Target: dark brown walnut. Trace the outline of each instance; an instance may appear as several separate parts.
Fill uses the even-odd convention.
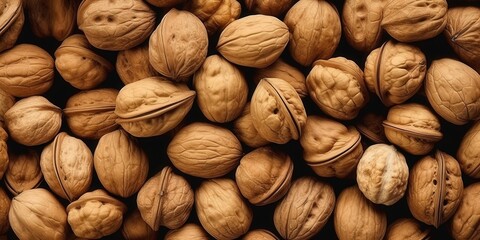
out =
[[[443,58],[432,62],[427,72],[427,76],[425,84],[425,92],[429,102],[435,111],[443,118],[449,122],[458,125],[463,125],[472,120],[476,120],[480,118],[480,91],[477,90],[480,88],[480,74],[466,64],[456,60],[447,58]]]
[[[284,19],[285,24],[287,25],[290,33],[289,51],[294,60],[304,66],[309,66],[315,61],[319,59],[329,59],[335,51],[340,41],[341,35],[341,21],[337,10],[334,5],[327,1],[311,0],[300,0],[289,9]]]
[[[54,75],[54,61],[50,54],[38,46],[30,44],[19,44],[8,50],[0,53],[0,88],[1,88],[8,93],[16,97],[25,97],[42,94],[49,90],[53,83]]]
[[[186,0],[146,0],[146,2],[147,2],[154,6],[162,8],[164,7],[169,8],[167,7],[172,7],[176,5],[178,5],[184,2],[186,2]]]
[[[5,127],[4,123],[5,115],[5,114],[7,111],[9,109],[14,105],[16,101],[14,96],[13,96],[0,88],[0,102],[2,103],[0,106],[0,127]]]
[[[194,203],[194,193],[186,179],[181,176],[174,173],[172,167],[166,166],[146,182],[139,191],[137,197],[137,205],[143,220],[155,231],[159,230],[162,225],[170,229],[176,229],[182,226],[188,219]]]
[[[32,96],[30,97],[21,99],[14,104],[5,114],[5,121],[7,129],[10,135],[10,138],[19,143],[28,146],[34,146],[46,143],[53,139],[56,136],[60,129],[62,121],[62,114],[61,109],[56,106],[44,97],[40,96]]]
[[[457,159],[463,173],[468,176],[476,179],[480,179],[480,148],[478,147],[480,142],[480,121],[476,121],[466,133],[463,138],[458,148],[456,155],[456,159]]]
[[[279,239],[276,235],[269,231],[265,229],[256,229],[250,231],[242,237],[242,240],[279,240]]]
[[[383,9],[383,17],[380,25],[388,32],[388,34],[397,40],[403,42],[414,42],[432,38],[440,34],[444,30],[446,23],[446,15],[448,6],[446,0],[404,0],[400,1],[392,0],[388,0]]]
[[[247,102],[241,114],[233,123],[233,128],[232,130],[236,137],[237,136],[240,141],[250,147],[255,148],[267,145],[270,142],[260,136],[258,132],[255,128],[253,124],[253,120],[250,113],[250,109],[251,103]]]
[[[0,127],[0,136],[1,134],[0,141],[0,179],[2,179],[7,169],[9,164],[8,147],[6,142],[8,137],[8,135],[3,128]]]
[[[415,46],[390,40],[371,52],[366,59],[364,72],[365,82],[369,90],[377,95],[384,105],[388,107],[393,105],[402,103],[406,101],[416,94],[423,85],[426,72],[426,58],[419,48]]]
[[[291,0],[245,0],[245,4],[248,10],[249,11],[255,13],[280,17],[292,6],[294,2]]]
[[[128,214],[124,219],[122,226],[121,233],[125,240],[155,240],[159,238],[157,238],[158,232],[155,231],[143,220],[139,211],[136,207],[135,209]]]
[[[284,239],[290,239],[305,240],[310,239],[318,233],[324,227],[332,213],[335,205],[335,194],[333,188],[327,183],[320,181],[313,177],[301,177],[293,182],[287,194],[276,207],[273,215],[274,224],[277,230]]]
[[[149,41],[149,60],[154,69],[163,75],[177,82],[186,82],[202,64],[207,55],[208,47],[208,35],[205,27],[201,21],[195,15],[190,12],[173,8],[165,14],[160,23],[152,34]]]
[[[186,239],[199,240],[208,240],[211,238],[210,237],[202,227],[196,224],[192,223],[188,223],[177,229],[175,229],[169,230],[165,236],[164,240],[182,240]]]
[[[480,31],[480,7],[468,6],[460,7],[449,8],[447,12],[447,21],[444,33],[446,39],[458,56],[478,72],[480,72],[480,39],[478,35]]]
[[[195,206],[197,215],[202,226],[210,235],[219,240],[226,240],[238,238],[247,232],[249,229],[253,219],[253,213],[248,204],[242,196],[235,182],[228,178],[217,178],[215,179],[204,180],[197,189],[195,193]]]
[[[465,188],[458,209],[453,216],[450,224],[450,228],[451,234],[454,239],[478,239],[480,230],[480,220],[478,217],[480,214],[480,182],[475,182]]]
[[[383,123],[385,134],[388,140],[402,149],[407,152],[416,155],[425,155],[433,149],[436,143],[442,139],[443,135],[440,130],[440,124],[439,120],[429,108],[423,105],[415,103],[408,103],[394,106],[390,108],[386,119]]]
[[[240,17],[241,11],[241,7],[240,3],[236,0],[213,0],[215,1],[207,0],[191,0],[186,2],[185,9],[191,12],[199,18],[204,24],[209,35],[213,35],[218,31],[222,30],[229,24]]]
[[[342,190],[338,196],[333,216],[335,232],[339,240],[360,239],[382,240],[385,234],[387,226],[387,215],[379,206],[374,204],[366,198],[364,196],[357,186],[351,186]]]
[[[207,178],[213,178],[223,176],[230,172],[238,165],[243,153],[241,144],[234,134],[228,129],[208,123],[194,122],[185,126],[178,131],[168,145],[167,150],[167,155],[174,166],[181,171],[187,174],[198,177]]]
[[[268,146],[255,149],[242,157],[239,165],[236,170],[235,176],[235,180],[240,191],[245,198],[251,203],[258,206],[266,205],[277,201],[285,195],[290,187],[294,165],[289,155],[280,149],[272,146]]]
[[[136,137],[148,137],[161,135],[171,130],[179,124],[185,117],[193,105],[196,93],[188,88],[188,86],[182,83],[175,83],[164,78],[160,77],[150,77],[125,85],[120,91],[116,99],[115,114],[119,117],[116,121],[126,131]]]
[[[368,139],[374,143],[386,143],[387,139],[384,132],[384,127],[381,125],[386,118],[386,114],[379,110],[378,108],[373,111],[365,111],[359,115],[359,116],[356,120],[355,126],[364,138],[364,139]]]
[[[359,160],[364,152],[361,144],[361,134],[352,126],[346,126],[339,122],[326,118],[313,115],[309,115],[303,131],[305,132],[299,140],[303,150],[303,157],[307,163],[317,175],[324,177],[333,177],[344,178],[349,176],[355,169]]]
[[[426,156],[415,163],[410,172],[409,183],[406,197],[409,209],[413,216],[418,220],[428,225],[432,225],[436,228],[451,218],[459,206],[463,190],[463,182],[460,167],[457,161],[451,156],[446,153],[437,150],[434,154]]]
[[[9,220],[8,217],[11,201],[11,200],[5,191],[1,186],[0,188],[0,236],[5,235],[10,228]]]
[[[303,128],[306,123],[306,111],[300,97],[293,87],[287,82],[278,78],[265,78],[260,81],[256,87],[251,100],[250,112],[253,124],[261,137],[273,143],[282,144],[286,143],[293,139],[296,140],[301,137]]]
[[[120,201],[110,196],[103,189],[99,189],[83,194],[79,199],[69,204],[66,209],[68,216],[68,222],[74,234],[78,237],[90,239],[99,239],[105,236],[112,234],[121,228],[123,220],[123,216],[127,210],[126,205]]]
[[[55,67],[65,81],[66,81],[74,87],[81,90],[85,90],[94,88],[106,80],[109,72],[113,70],[113,65],[106,59],[96,53],[94,48],[90,44],[85,36],[81,34],[75,34],[64,40],[55,52]]]
[[[148,157],[135,138],[131,136],[123,130],[116,130],[102,136],[99,140],[94,152],[93,161],[95,170],[100,181],[104,188],[111,193],[125,198],[129,197],[138,192],[146,180],[148,175],[149,165]]]
[[[369,100],[369,92],[365,85],[362,71],[355,62],[342,57],[337,57],[326,60],[318,60],[313,63],[313,67],[308,75],[306,79],[306,87],[311,98],[320,109],[331,117],[342,120],[351,120],[356,118],[362,108],[366,105]]]
[[[24,14],[23,5],[21,0],[8,0],[1,3],[0,4],[0,52],[1,52],[14,46],[18,38],[23,27],[25,18]]]
[[[125,85],[142,79],[160,75],[151,65],[149,61],[148,42],[146,42],[138,46],[125,50],[118,52],[116,60],[116,71],[121,80]]]
[[[432,229],[426,226],[422,223],[413,218],[399,218],[389,225],[384,239],[387,240],[411,240],[426,239],[430,239],[431,235]]]
[[[91,184],[94,172],[93,171],[93,156],[87,145],[80,139],[70,136],[66,132],[61,132],[55,137],[53,141],[43,149],[40,158],[40,166],[45,180],[53,192],[59,196],[71,202],[75,200],[83,194],[88,191]]]
[[[139,45],[147,39],[155,28],[155,12],[150,8],[148,4],[141,0],[83,0],[79,6],[77,14],[77,24],[79,29],[83,31],[90,44],[97,48],[112,51],[118,51],[128,49]]]
[[[15,196],[27,190],[36,188],[42,183],[43,179],[43,175],[41,171],[40,162],[40,157],[38,153],[31,149],[20,147],[22,148],[17,149],[13,149],[9,150],[9,159],[10,159],[7,170],[4,176],[4,180],[6,188]]]
[[[99,88],[97,89],[82,91],[70,96],[63,111],[68,125],[73,134],[82,138],[93,139],[98,139],[105,134],[115,130],[120,126],[116,122],[117,116],[114,112],[116,99],[118,94],[118,90],[111,88]]]

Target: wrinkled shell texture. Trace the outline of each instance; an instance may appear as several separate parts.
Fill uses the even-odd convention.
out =
[[[250,147],[255,148],[260,147],[266,145],[270,142],[260,136],[258,132],[255,128],[253,124],[253,120],[251,116],[250,111],[251,102],[247,102],[241,114],[233,123],[233,127],[232,131],[234,132],[235,136],[237,136],[240,141]]]
[[[365,196],[367,198],[374,203],[379,204],[383,204],[388,206],[392,205],[401,199],[404,195],[407,187],[409,171],[405,157],[391,145],[381,144],[375,144],[367,148],[358,163],[356,178],[359,188]]]
[[[290,239],[307,240],[314,236],[323,228],[333,211],[335,204],[335,194],[332,187],[328,184],[320,181],[312,177],[302,177],[293,182],[291,187],[287,194],[275,208],[273,219],[276,229],[284,239]]]
[[[186,239],[197,240],[209,240],[210,236],[205,231],[202,227],[196,224],[190,223],[188,223],[177,229],[171,230],[165,235],[165,240],[182,240]]]
[[[277,17],[258,14],[256,15],[250,15],[234,21],[227,26],[221,33],[218,41],[217,48],[221,55],[231,62],[238,65],[256,68],[264,68],[274,63],[279,58],[289,41],[289,28],[281,21]]]
[[[25,11],[28,15],[28,17],[32,31],[37,37],[45,38],[46,37],[54,37],[56,40],[61,41],[71,34],[76,26],[75,18],[78,4],[74,1],[48,0],[28,0],[24,1]]]
[[[198,17],[204,24],[209,35],[212,35],[218,31],[223,29],[229,24],[240,17],[241,9],[240,3],[236,0],[191,0],[187,2],[187,9]]]
[[[80,4],[77,15],[77,22],[79,29],[83,31],[90,44],[97,48],[112,51],[118,51],[128,49],[139,45],[147,39],[155,28],[155,13],[144,1],[138,0],[83,0]]]
[[[21,151],[9,152],[9,156],[10,160],[7,171],[4,177],[5,183],[6,188],[15,196],[26,190],[37,188],[43,180],[43,176],[39,162],[40,162],[40,156],[33,150],[30,149],[25,151]]]
[[[252,230],[243,236],[242,240],[279,240],[279,238],[277,237],[271,232],[267,230],[263,229],[255,229],[257,230]]]
[[[413,218],[399,218],[389,225],[386,232],[385,239],[390,240],[411,240],[424,239],[428,239],[430,231],[430,229],[425,225]]]
[[[462,198],[458,209],[452,218],[451,225],[451,232],[452,236],[456,239],[478,239],[480,230],[480,203],[478,200],[480,197],[480,183],[477,182],[470,185],[464,189]]]
[[[12,95],[18,97],[25,97],[42,94],[49,90],[53,83],[54,73],[54,61],[51,55],[40,47],[30,44],[20,44],[4,52],[0,53],[0,88]]]
[[[149,62],[149,47],[148,43],[145,43],[136,47],[125,50],[118,52],[116,60],[116,71],[121,80],[124,84],[128,84],[142,79],[159,75],[158,73]]]
[[[4,189],[0,187],[0,235],[6,234],[10,227],[10,226],[8,218],[10,206],[11,204],[11,200]]]
[[[171,9],[164,17],[156,29],[152,34],[149,41],[149,60],[154,69],[163,75],[176,81],[186,81],[202,64],[206,57],[208,48],[208,34],[202,22],[193,14],[187,11]]]
[[[327,59],[331,57],[338,46],[341,36],[341,23],[339,15],[335,7],[326,1],[310,0],[300,0],[294,5],[290,9],[285,16],[284,21],[290,31],[289,51],[292,57],[299,63],[304,66],[310,66],[315,60],[322,59]]]
[[[248,204],[243,198],[234,181],[227,178],[217,178],[217,179],[204,180],[195,193],[195,206],[198,217],[203,228],[212,236],[216,239],[221,240],[235,239],[246,233],[249,229],[253,218],[253,213]]]
[[[479,160],[480,152],[480,148],[478,147],[480,142],[480,121],[477,121],[466,133],[463,138],[460,144],[456,155],[456,159],[458,160],[460,166],[463,173],[471,177],[476,179],[480,178],[480,158]]]
[[[140,213],[137,208],[129,214],[124,219],[122,226],[122,236],[127,240],[141,240],[139,239],[148,240],[157,240],[157,232],[150,228],[150,227],[142,218]]]
[[[236,66],[230,63],[219,55],[212,55],[206,59],[199,70],[195,73],[193,83],[196,93],[198,106],[207,119],[213,122],[223,123],[232,121],[240,115],[247,101],[248,91],[248,85],[246,80]]]
[[[228,129],[208,123],[194,122],[184,127],[177,132],[167,147],[167,153],[170,160],[176,168],[185,173],[193,176],[205,178],[211,178],[223,176],[233,170],[238,164],[243,153],[241,144],[234,134]]]
[[[278,78],[286,81],[294,87],[300,97],[306,97],[308,94],[306,84],[306,80],[304,74],[298,69],[288,64],[281,59],[279,59],[271,65],[266,68],[258,69],[254,73],[253,80],[258,84],[262,78]]]
[[[13,0],[9,1],[3,1],[0,6],[0,23],[0,52],[1,52],[14,46],[22,30],[24,24],[25,18],[24,11],[22,5],[22,1],[18,0]]]
[[[447,121],[456,125],[462,125],[472,120],[477,120],[480,116],[480,74],[467,65],[459,61],[447,58],[443,58],[432,62],[427,72],[425,87],[425,92],[429,102],[436,112]]]

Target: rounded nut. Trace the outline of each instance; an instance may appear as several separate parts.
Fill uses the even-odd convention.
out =
[[[270,142],[260,136],[258,132],[255,128],[253,124],[253,120],[251,116],[250,111],[251,102],[247,102],[241,114],[233,123],[233,127],[232,131],[234,132],[235,136],[237,136],[240,141],[250,147],[255,148],[267,145]]]
[[[293,1],[291,0],[245,0],[245,4],[248,10],[249,11],[255,13],[280,17],[293,5]]]
[[[54,37],[56,40],[61,41],[68,37],[76,28],[75,19],[78,3],[74,1],[50,0],[30,0],[26,1],[23,1],[24,5],[30,24],[30,28],[34,35],[40,38]]]
[[[169,230],[165,236],[165,240],[182,240],[186,239],[203,240],[208,240],[211,238],[210,237],[201,226],[198,225],[193,223],[188,223],[177,229],[175,229]]]
[[[34,150],[25,148],[21,148],[17,149],[10,149],[8,154],[10,160],[7,171],[4,176],[4,180],[6,188],[15,196],[27,190],[36,188],[42,183],[43,179],[43,175],[41,171],[40,162],[40,158],[38,154]]]
[[[480,216],[480,203],[478,200],[480,197],[480,183],[476,182],[468,186],[464,189],[463,194],[458,209],[453,216],[451,222],[450,228],[451,234],[454,239],[477,239],[479,235],[478,234],[480,230],[480,219],[475,216]]]
[[[203,181],[196,191],[195,194],[195,207],[200,223],[207,232],[216,239],[221,240],[235,239],[246,233],[250,227],[253,218],[253,214],[248,204],[243,198],[234,181],[227,178],[218,178]]]
[[[142,218],[140,213],[138,209],[134,209],[130,214],[128,214],[125,218],[122,225],[122,236],[127,240],[141,240],[139,239],[148,240],[154,240],[158,239],[157,236],[157,232],[150,228],[150,227]]]
[[[208,123],[194,122],[180,129],[174,136],[167,148],[167,155],[174,166],[181,171],[192,176],[207,178],[213,178],[223,176],[233,170],[238,164],[243,153],[241,144],[234,134],[229,130],[225,128]]]
[[[335,194],[332,187],[328,184],[320,181],[312,177],[301,177],[293,182],[287,194],[276,207],[273,215],[274,224],[277,230],[284,239],[293,239],[304,240],[309,239],[317,234],[324,227],[332,213],[335,205]]]
[[[279,238],[269,231],[264,229],[256,229],[250,231],[242,237],[242,240],[279,240]]]
[[[480,177],[480,148],[477,146],[480,142],[480,121],[476,121],[466,133],[463,138],[458,148],[457,152],[456,157],[463,173],[472,178],[479,179]]]
[[[142,79],[152,77],[160,75],[152,66],[149,61],[149,47],[147,42],[136,47],[120,51],[117,55],[116,62],[116,71],[121,80],[125,85]]]
[[[8,214],[9,216],[9,211],[11,203],[11,200],[3,188],[0,187],[0,235],[5,235],[10,228],[9,219]]]
[[[191,0],[186,3],[185,9],[191,12],[199,18],[204,24],[209,35],[215,34],[218,30],[222,30],[229,24],[240,17],[241,11],[241,7],[240,3],[236,0],[218,0],[214,1],[204,0]]]
[[[460,204],[463,188],[463,184],[460,167],[457,161],[451,156],[443,152],[437,150],[434,155],[428,155],[416,162],[410,173],[408,189],[406,197],[409,209],[413,216],[418,220],[426,224],[431,225],[437,228],[451,217],[455,212]]]
[[[21,0],[10,0],[6,1],[2,1],[0,4],[0,9],[3,9],[0,13],[0,52],[12,48],[15,44],[23,28],[25,18],[24,14],[23,5]]]
[[[377,204],[381,204],[389,206],[392,205],[401,199],[404,195],[407,187],[409,172],[405,157],[392,146],[384,144],[375,144],[367,148],[358,163],[356,174],[356,178],[358,186],[367,199]]]
[[[430,239],[430,235],[431,229],[426,226],[420,222],[413,218],[399,218],[389,225],[384,239],[387,240],[411,240],[426,239]]]
[[[258,206],[266,205],[277,201],[285,195],[290,187],[291,180],[294,166],[292,161],[289,155],[281,150],[270,146],[258,148],[243,156],[237,169],[235,175],[235,180],[242,195],[251,203]]]

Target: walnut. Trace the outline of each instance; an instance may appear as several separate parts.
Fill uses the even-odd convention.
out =
[[[201,226],[198,225],[193,223],[188,223],[177,229],[169,230],[165,236],[164,240],[182,240],[187,239],[204,240],[208,240],[211,238],[210,237]]]
[[[478,238],[478,233],[480,230],[480,221],[478,217],[477,217],[480,213],[480,205],[478,200],[480,197],[480,182],[475,182],[465,188],[459,204],[458,210],[456,210],[450,222],[450,227],[451,235],[456,239],[473,239]]]
[[[24,14],[23,5],[21,0],[8,0],[1,3],[0,4],[0,52],[1,52],[14,46],[22,30],[24,23],[25,18]]]
[[[291,0],[245,0],[245,4],[248,10],[251,12],[255,13],[280,17],[292,6],[294,2]]]
[[[279,240],[279,238],[269,231],[264,229],[256,229],[250,231],[242,237],[242,240]]]
[[[40,158],[39,154],[35,151],[27,148],[20,147],[10,149],[8,154],[10,160],[8,166],[7,172],[5,174],[4,179],[6,188],[15,196],[27,190],[37,188],[41,184],[43,180],[43,176],[40,165]]]
[[[11,200],[5,191],[1,186],[0,188],[0,236],[5,235],[10,228],[9,219],[8,214],[9,216],[9,211],[11,203]]]
[[[136,208],[125,217],[122,226],[122,236],[127,240],[155,240],[159,238],[157,238],[158,232],[154,231],[142,218],[140,213],[138,209]]]
[[[480,179],[480,163],[479,159],[480,155],[480,148],[478,147],[480,142],[480,135],[478,134],[480,131],[480,121],[476,121],[466,133],[463,138],[458,148],[456,155],[456,159],[457,159],[463,173],[466,175],[476,179]]]
[[[260,147],[266,145],[270,142],[260,136],[258,132],[255,128],[253,124],[253,120],[250,113],[250,109],[251,103],[247,102],[241,114],[233,123],[233,127],[232,131],[234,132],[235,136],[237,136],[240,141],[250,147],[255,148]]]
[[[236,0],[191,0],[186,3],[185,9],[191,12],[199,18],[204,24],[209,35],[214,35],[217,31],[222,30],[229,24],[240,17],[241,11],[241,7],[240,3]]]
[[[387,240],[409,240],[426,239],[430,239],[431,235],[432,229],[428,227],[422,223],[413,218],[399,218],[389,225],[384,239]]]
[[[138,46],[124,50],[120,51],[117,56],[116,61],[116,71],[121,80],[124,84],[128,84],[142,79],[160,75],[152,66],[149,61],[149,54],[148,41]]]

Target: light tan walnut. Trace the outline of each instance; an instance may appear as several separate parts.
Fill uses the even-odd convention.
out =
[[[466,175],[476,179],[480,179],[480,148],[478,147],[480,142],[480,121],[476,121],[466,133],[463,137],[457,151],[456,157],[463,173]]]
[[[20,148],[9,149],[9,155],[10,163],[9,161],[7,172],[5,173],[4,180],[6,188],[15,196],[27,190],[37,188],[41,184],[43,180],[43,176],[40,165],[40,157],[38,153],[32,149],[20,147]]]
[[[427,226],[413,218],[399,218],[389,225],[384,239],[387,240],[410,240],[425,239],[429,239],[431,234],[432,230],[431,228]]]
[[[480,220],[478,217],[480,214],[480,203],[478,200],[480,197],[480,182],[475,182],[465,188],[458,209],[453,216],[450,224],[450,228],[451,234],[453,238],[458,240],[463,239],[478,239],[480,230]]]
[[[186,3],[185,9],[192,12],[194,14],[203,22],[209,35],[213,35],[218,31],[222,30],[229,24],[240,17],[241,11],[241,7],[240,3],[236,0],[191,0]]]

